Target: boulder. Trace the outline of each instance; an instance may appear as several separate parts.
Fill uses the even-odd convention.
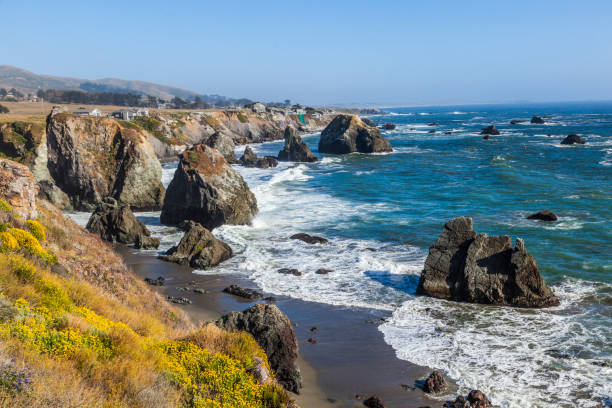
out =
[[[161,222],[165,224],[175,225],[185,220],[192,220],[211,230],[223,224],[231,224],[236,225],[249,223],[257,211],[256,199],[239,173],[230,166],[218,150],[203,145],[196,145],[181,154],[178,167],[168,188],[168,193],[164,201],[160,218]]]
[[[135,242],[135,247],[138,249],[142,249],[149,250],[156,249],[159,247],[160,243],[160,239],[153,237],[141,235],[137,235]]]
[[[423,386],[423,390],[427,393],[433,394],[437,394],[445,390],[447,386],[446,382],[442,374],[437,371],[433,371],[430,375],[425,381]]]
[[[290,268],[282,268],[277,270],[277,272],[281,274],[297,276],[301,276],[302,274],[298,269]]]
[[[210,136],[206,142],[208,146],[216,149],[223,155],[225,159],[228,163],[233,164],[238,162],[235,155],[235,145],[231,138],[224,134],[219,132],[215,132],[214,134]]]
[[[236,296],[251,300],[255,300],[264,296],[260,293],[251,289],[243,288],[233,284],[223,290],[223,292]]]
[[[231,247],[225,243],[214,237],[210,231],[201,225],[193,221],[189,221],[184,224],[185,233],[178,245],[171,248],[164,255],[160,255],[160,259],[184,265],[188,265],[194,268],[205,269],[215,266],[224,261],[230,258],[233,254]]]
[[[512,120],[511,119],[510,124],[514,125],[518,124],[523,123],[526,121],[524,120]]]
[[[531,118],[530,123],[535,124],[544,124],[546,123],[544,119],[539,115],[535,115]]]
[[[251,374],[258,382],[259,384],[266,385],[276,385],[276,382],[270,372],[266,365],[262,359],[258,357],[253,357],[251,365],[246,371]]]
[[[39,188],[35,182],[32,174],[28,167],[10,160],[0,159],[0,198],[10,204],[15,214],[25,219],[37,219],[37,196]]]
[[[564,145],[581,144],[585,144],[585,141],[579,136],[575,134],[571,134],[564,138],[561,144]]]
[[[155,239],[150,237],[150,233],[144,224],[135,217],[128,204],[119,203],[113,198],[108,197],[97,205],[86,226],[87,230],[99,236],[103,239],[110,242],[117,242],[125,244],[139,242],[153,245]],[[158,239],[156,247],[160,244]]]
[[[442,406],[445,408],[471,408],[471,404],[468,402],[464,396],[458,396],[455,400],[454,402],[450,401],[448,401]]]
[[[320,268],[315,271],[315,274],[324,275],[331,273],[329,272],[333,272],[332,270],[324,268]]]
[[[356,115],[341,114],[336,116],[328,126],[322,131],[319,143],[319,152],[323,153],[342,154],[357,152],[365,153],[384,152],[391,152],[392,148],[387,140],[381,136],[380,131],[376,128],[369,127],[360,120]]]
[[[279,383],[286,389],[298,394],[301,387],[301,374],[297,365],[298,349],[297,339],[289,318],[275,305],[263,304],[257,304],[241,312],[232,312],[220,318],[214,323],[222,329],[233,331],[244,331],[251,334],[266,353],[271,367],[275,373]]]
[[[372,127],[376,127],[376,124],[369,118],[365,117],[360,119],[368,126]]]
[[[278,154],[278,160],[281,161],[308,162],[314,162],[318,160],[311,151],[309,147],[303,142],[296,129],[288,125],[285,130],[285,141],[284,148]]]
[[[369,408],[385,408],[385,406],[381,400],[378,396],[371,396],[363,401],[363,405]]]
[[[394,130],[396,127],[396,125],[390,122],[386,122],[381,128],[384,130]]]
[[[535,259],[526,252],[523,239],[517,238],[515,247],[512,249],[512,239],[508,236],[490,237],[486,234],[475,234],[472,219],[467,217],[460,217],[446,223],[440,236],[430,249],[418,284],[417,293],[439,298],[466,302],[524,307],[546,307],[559,305],[559,301],[541,277]]]
[[[323,244],[328,243],[328,240],[324,238],[317,236],[312,236],[308,234],[304,233],[298,233],[291,236],[290,239],[293,239],[300,240],[309,244]]]
[[[256,163],[256,167],[264,169],[278,166],[278,161],[276,157],[272,156],[265,156],[262,158],[258,158],[257,162]]]
[[[438,126],[440,125],[436,122],[430,122],[432,123],[428,123],[427,126],[436,127],[434,126]]]
[[[239,160],[242,165],[246,167],[256,167],[257,162],[258,158],[257,156],[250,147],[251,146],[246,146],[246,147],[243,154]]]
[[[134,209],[158,210],[163,202],[165,190],[161,182],[161,165],[144,131],[122,126],[114,119],[102,117],[81,116],[55,110],[48,116],[46,125],[48,156],[47,166],[50,174],[57,186],[69,196],[75,209],[90,211],[105,197],[112,197]]]
[[[548,210],[543,210],[536,213],[530,215],[526,218],[533,220],[550,221],[557,221],[557,216],[552,212]]]
[[[488,399],[485,394],[478,390],[471,390],[467,398],[468,402],[470,402],[472,408],[488,408],[492,406],[491,402]]]
[[[500,135],[500,133],[496,127],[494,126],[496,125],[491,125],[487,127],[482,129],[480,133],[482,135]]]

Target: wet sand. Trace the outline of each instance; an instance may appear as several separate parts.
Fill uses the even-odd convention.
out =
[[[426,377],[431,370],[398,359],[393,349],[384,342],[382,334],[376,327],[389,313],[369,309],[338,307],[279,296],[275,296],[277,306],[292,320],[299,343],[300,358],[299,363],[303,378],[303,388],[296,399],[301,408],[334,407],[364,407],[360,398],[378,395],[388,408],[441,406],[441,402],[427,398],[421,390],[415,387],[416,382]],[[186,297],[192,301],[192,305],[180,305],[196,323],[213,320],[226,313],[237,310],[243,310],[255,303],[223,293],[223,289],[231,284],[237,284],[244,287],[255,287],[250,281],[236,275],[195,275],[190,268],[161,261],[150,255],[145,255],[125,246],[117,245],[114,247],[138,276],[152,278],[165,277],[165,286],[153,287],[166,295]],[[195,287],[204,289],[209,293],[201,294],[193,292]],[[309,344],[308,338],[316,339],[316,344]],[[190,288],[186,292],[176,288]]]

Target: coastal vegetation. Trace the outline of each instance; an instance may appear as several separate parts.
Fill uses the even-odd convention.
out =
[[[0,104],[0,114],[8,113],[11,111],[5,106]]]

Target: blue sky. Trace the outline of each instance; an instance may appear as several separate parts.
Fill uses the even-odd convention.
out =
[[[66,1],[0,0],[0,63],[18,66],[37,73],[93,79],[107,77],[144,80],[187,88],[198,92],[271,101],[287,99],[310,104],[334,104],[413,105],[526,101],[612,100],[612,1],[537,1],[269,1]]]

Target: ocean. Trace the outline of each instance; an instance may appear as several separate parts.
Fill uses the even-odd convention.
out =
[[[209,274],[230,273],[246,276],[266,292],[334,305],[373,308],[389,312],[390,317],[378,328],[401,359],[442,371],[455,380],[462,393],[478,388],[500,407],[612,407],[612,103],[553,104],[395,108],[370,118],[378,124],[393,122],[397,129],[383,132],[395,150],[388,154],[318,155],[318,134],[302,137],[321,161],[307,164],[283,163],[273,170],[236,167],[257,197],[259,212],[251,226],[222,226],[213,233],[231,245],[236,255],[216,268],[196,273]],[[473,217],[476,232],[524,238],[527,250],[537,259],[541,274],[562,302],[559,307],[538,310],[465,304],[414,295],[426,255],[448,220],[463,215]],[[179,241],[181,234],[174,229],[159,225],[158,213],[137,214],[162,240],[162,251]],[[329,238],[329,245],[310,245],[288,238],[298,231]],[[560,219],[553,223],[527,220],[525,216],[543,209],[554,211]],[[258,155],[277,155],[283,141],[250,145]],[[561,146],[560,141],[572,132],[583,136],[587,145]],[[494,123],[502,134],[484,141],[479,131]],[[177,163],[164,164],[163,183],[169,184]],[[278,268],[298,268],[303,276],[279,275]],[[546,115],[546,125],[529,124],[534,114]],[[314,274],[319,267],[334,271],[326,275]],[[517,125],[509,125],[513,118],[527,121]],[[441,395],[439,400],[454,399],[454,395]],[[238,158],[245,146],[237,148]]]

